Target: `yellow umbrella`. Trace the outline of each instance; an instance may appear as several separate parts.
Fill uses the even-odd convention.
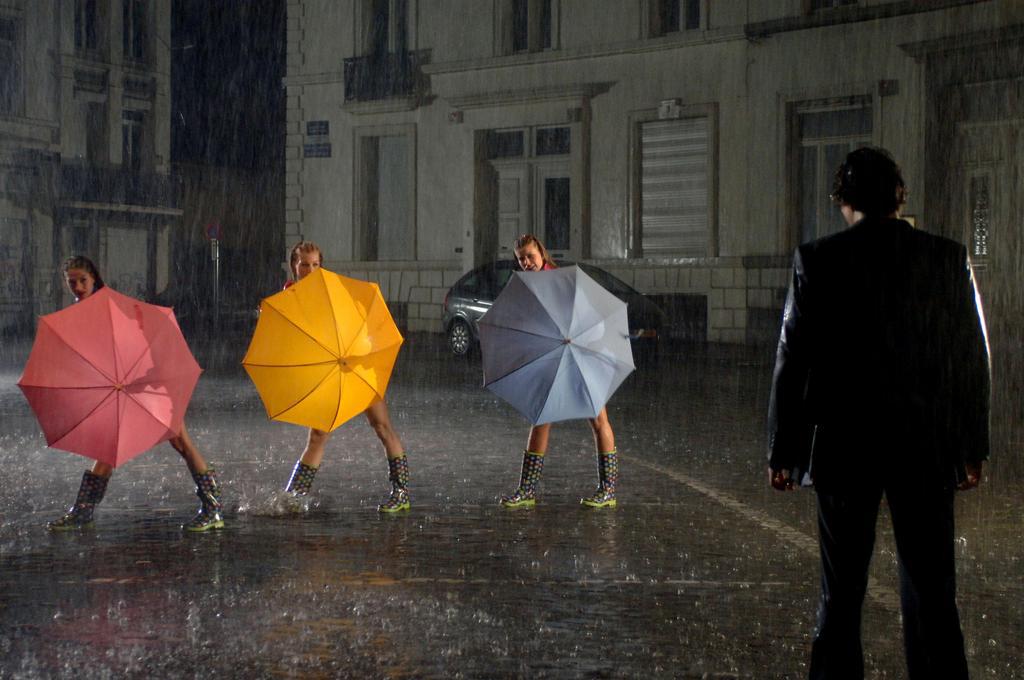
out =
[[[346,277],[320,268],[285,290],[263,300],[259,319],[243,364],[259,393],[270,418],[331,432],[354,416],[364,411],[375,400],[383,397],[399,350],[403,340],[376,284]]]

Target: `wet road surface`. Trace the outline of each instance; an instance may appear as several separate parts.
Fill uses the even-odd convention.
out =
[[[47,448],[16,385],[24,352],[9,350],[0,366],[0,455],[5,471],[0,497],[0,677],[634,677],[783,678],[804,676],[819,584],[813,493],[777,494],[764,483],[763,422],[770,372],[770,351],[682,347],[634,373],[608,406],[621,454],[619,508],[593,511],[577,505],[597,482],[591,435],[585,423],[561,423],[554,428],[536,509],[505,511],[495,499],[516,486],[527,429],[525,421],[480,386],[479,361],[449,358],[432,338],[414,335],[403,350],[388,397],[394,423],[409,453],[414,508],[393,518],[375,512],[387,489],[385,456],[364,419],[349,422],[332,435],[308,513],[283,515],[273,503],[305,441],[302,428],[267,421],[254,389],[232,360],[211,354],[187,418],[194,441],[220,471],[228,513],[226,530],[191,536],[178,529],[197,505],[186,468],[166,443],[116,470],[92,530],[52,535],[43,526],[71,503],[87,460]],[[973,678],[1024,678],[1024,488],[1016,466],[994,458],[986,485],[957,499],[958,573],[961,612]],[[869,678],[904,677],[893,542],[883,515],[865,610],[864,637]],[[996,449],[1019,451],[1019,440],[1004,430]]]

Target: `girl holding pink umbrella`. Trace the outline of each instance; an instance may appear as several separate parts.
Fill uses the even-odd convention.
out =
[[[196,532],[222,528],[224,524],[220,499],[221,492],[214,469],[209,466],[191,439],[183,422],[180,432],[168,441],[183,458],[196,484],[196,493],[202,504],[194,518],[182,526],[184,530]],[[59,531],[85,528],[91,525],[95,508],[102,500],[114,468],[108,463],[97,461],[90,470],[85,472],[75,502],[62,517],[47,524],[49,529]],[[65,283],[77,302],[86,299],[104,287],[103,280],[93,262],[85,256],[74,256],[67,259],[62,266]]]

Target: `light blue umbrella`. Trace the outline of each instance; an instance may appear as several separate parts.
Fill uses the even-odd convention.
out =
[[[627,306],[576,266],[536,272],[516,272],[485,315],[478,321],[484,373],[484,385],[505,400],[534,424],[581,418],[595,418],[621,383],[635,369],[628,333]]]

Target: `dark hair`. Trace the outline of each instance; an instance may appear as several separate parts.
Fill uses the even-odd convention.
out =
[[[80,269],[85,271],[93,277],[94,281],[94,292],[106,287],[94,263],[87,257],[79,255],[69,257],[63,263],[61,269],[62,273],[66,276],[69,270],[74,269]]]
[[[899,166],[887,150],[875,147],[861,147],[849,153],[835,173],[831,198],[837,204],[845,204],[867,216],[887,216],[899,209],[906,201],[907,189]]]
[[[557,266],[549,254],[542,242],[535,236],[531,234],[523,234],[515,239],[513,243],[513,249],[517,257],[520,250],[531,244],[535,246],[540,254],[546,266],[553,267]]]
[[[321,248],[313,242],[303,240],[295,244],[290,251],[290,260],[289,265],[292,275],[297,279],[296,267],[302,254],[316,252],[319,256],[320,262],[322,265],[323,255]]]

